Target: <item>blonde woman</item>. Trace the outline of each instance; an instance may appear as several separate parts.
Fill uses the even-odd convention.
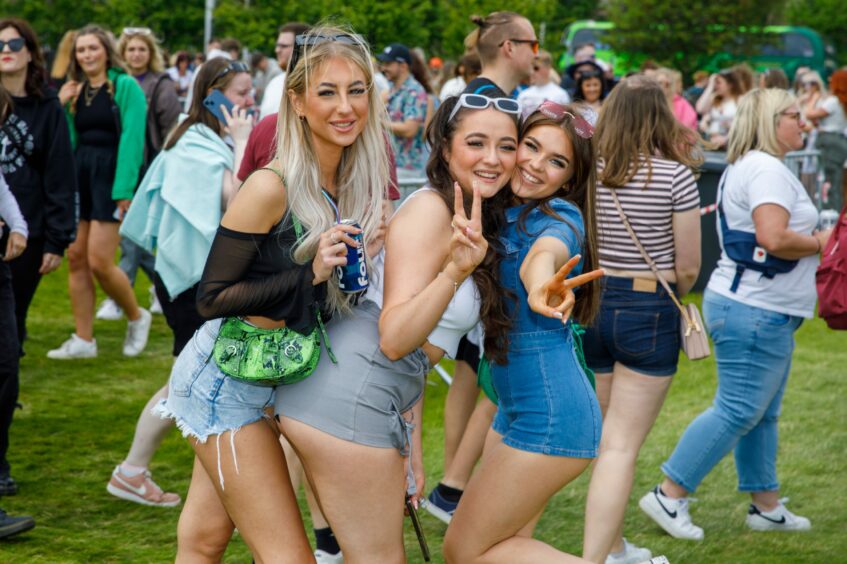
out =
[[[163,415],[174,418],[191,443],[196,455],[194,473],[178,529],[177,562],[219,562],[236,526],[258,562],[314,562],[276,431],[264,421],[266,408],[273,405],[275,390],[231,379],[219,369],[211,354],[222,318],[237,316],[258,327],[270,330],[286,327],[307,335],[325,318],[349,310],[354,296],[341,292],[333,270],[347,261],[347,244],[357,245],[350,235],[360,230],[337,222],[335,206],[343,217],[357,218],[367,245],[379,238],[384,188],[388,172],[384,109],[374,88],[370,54],[362,39],[341,29],[323,27],[297,38],[279,114],[276,160],[247,178],[222,218],[199,285],[197,300],[198,312],[208,319],[181,352],[174,366],[166,400],[156,409]],[[302,225],[303,235],[298,237],[296,223]]]
[[[663,481],[640,499],[639,507],[669,534],[680,539],[703,540],[705,530],[693,523],[688,509],[689,497],[722,459],[733,450],[738,479],[738,490],[752,496],[745,523],[753,531],[794,531],[811,529],[811,521],[788,510],[781,499],[776,467],[778,446],[778,422],[792,361],[794,334],[804,319],[813,318],[816,304],[815,275],[821,249],[826,246],[831,230],[817,232],[818,212],[799,180],[781,161],[785,154],[803,146],[802,114],[796,98],[784,89],[756,89],[741,98],[736,119],[730,134],[727,158],[729,164],[718,191],[719,221],[728,229],[750,235],[749,251],[737,252],[724,244],[728,236],[721,237],[722,256],[711,276],[703,298],[704,318],[714,345],[719,384],[712,405],[690,423],[667,461],[662,465]],[[794,262],[769,275],[757,270],[776,260]],[[766,250],[764,263],[753,262],[754,244]]]

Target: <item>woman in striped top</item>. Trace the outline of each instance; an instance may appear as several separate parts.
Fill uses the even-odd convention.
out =
[[[613,200],[615,194],[639,241],[679,296],[692,288],[700,269],[699,195],[692,169],[701,163],[695,135],[676,120],[657,81],[644,76],[633,76],[620,83],[605,101],[595,135],[598,156],[597,221],[600,266],[608,273],[602,282],[600,314],[583,339],[587,364],[596,372],[597,393],[604,419],[599,457],[595,464],[587,501],[583,557],[593,562],[639,562],[651,558],[649,551],[629,544],[620,535],[632,483],[637,455],[660,410],[676,369],[679,355],[679,313],[626,230]]]

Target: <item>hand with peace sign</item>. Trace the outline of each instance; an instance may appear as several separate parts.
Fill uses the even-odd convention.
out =
[[[467,216],[464,207],[464,195],[461,187],[458,182],[454,182],[454,192],[455,200],[453,222],[452,220],[453,234],[450,243],[450,261],[456,269],[466,277],[481,263],[487,253],[488,243],[482,235],[481,203],[480,189],[474,183],[473,200],[470,220]]]
[[[561,319],[563,324],[567,322],[575,304],[574,288],[604,276],[604,271],[599,269],[568,279],[568,275],[581,259],[581,255],[575,255],[566,262],[550,279],[529,291],[527,301],[531,310],[541,315]]]

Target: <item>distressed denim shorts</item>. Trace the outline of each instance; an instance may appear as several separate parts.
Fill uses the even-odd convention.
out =
[[[211,436],[220,435],[228,431],[237,432],[241,427],[265,418],[265,409],[274,404],[274,388],[252,385],[235,380],[220,371],[212,355],[215,340],[222,320],[216,319],[205,323],[198,329],[179,355],[173,367],[169,383],[168,397],[160,402],[153,412],[164,418],[173,418],[185,437],[195,437],[199,442],[205,442]]]

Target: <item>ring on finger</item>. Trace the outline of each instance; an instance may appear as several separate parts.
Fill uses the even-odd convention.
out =
[[[330,235],[330,238],[333,244],[337,244],[339,242],[337,238],[336,237],[337,233],[336,232],[332,232]]]

